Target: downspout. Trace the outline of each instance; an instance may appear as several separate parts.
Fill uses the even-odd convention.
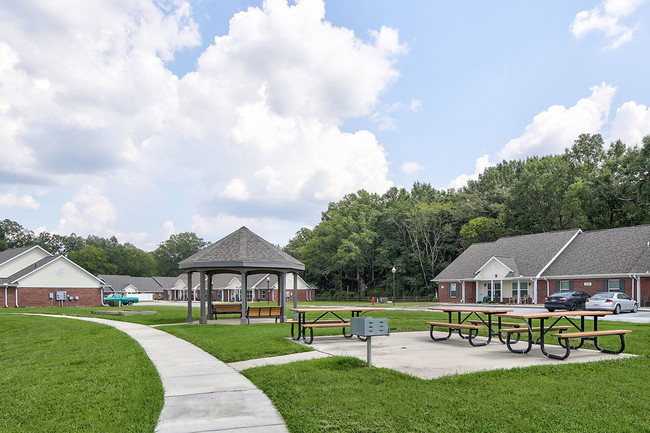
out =
[[[15,289],[15,304],[16,308],[19,308],[18,301],[18,286],[16,286]]]
[[[4,284],[4,294],[5,308],[8,308],[7,298],[8,292],[8,285],[6,284]]]

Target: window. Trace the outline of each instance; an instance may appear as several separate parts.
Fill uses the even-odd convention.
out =
[[[520,292],[520,296],[523,297],[528,296],[528,282],[520,282],[519,284]]]
[[[454,298],[458,296],[458,283],[449,283],[449,296],[453,298]]]
[[[267,298],[267,292],[266,290],[262,290],[260,291],[261,299],[266,300]]]
[[[620,280],[618,279],[614,279],[612,280],[608,280],[608,290],[612,292],[616,292],[621,291],[620,284]]]
[[[561,292],[566,292],[570,291],[570,282],[568,281],[560,281],[559,288]]]
[[[495,301],[500,300],[501,296],[501,283],[499,282],[495,282],[494,285],[494,297],[493,301]]]

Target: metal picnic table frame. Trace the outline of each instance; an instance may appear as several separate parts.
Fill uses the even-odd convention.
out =
[[[303,341],[307,342],[306,337],[306,329],[304,325],[309,324],[316,324],[322,321],[323,318],[329,315],[333,315],[337,319],[336,323],[340,322],[342,324],[349,323],[349,321],[338,314],[344,312],[350,312],[352,317],[359,317],[360,315],[370,311],[382,311],[386,308],[366,307],[350,307],[342,308],[334,307],[332,308],[292,308],[289,310],[296,312],[298,317],[297,325],[298,329],[297,337],[292,333],[292,339],[298,340],[302,337]],[[306,316],[307,313],[314,313],[312,312],[323,313],[314,320],[307,321]],[[343,335],[347,338],[351,338],[353,334],[345,334],[345,329],[343,326]],[[359,337],[360,339],[365,341],[365,337]],[[291,324],[293,332],[293,325],[295,322]]]
[[[457,317],[456,324],[462,325],[472,317],[475,317],[488,327],[488,334],[487,341],[483,343],[475,343],[471,340],[479,333],[476,329],[476,334],[472,336],[470,329],[468,336],[462,334],[462,328],[455,329],[449,326],[447,337],[437,338],[433,338],[433,326],[431,330],[431,338],[436,341],[448,339],[451,335],[453,330],[456,330],[461,338],[468,339],[472,346],[484,346],[490,343],[493,336],[499,336],[500,341],[505,344],[498,330],[501,328],[501,319],[504,314],[514,311],[512,309],[500,308],[472,307],[428,307],[429,310],[446,312],[448,315],[449,323],[453,324],[453,313],[456,313]],[[497,327],[495,331],[493,328],[492,315],[497,315]],[[485,320],[481,315],[487,316],[487,323]],[[465,317],[461,316],[466,313]]]
[[[521,333],[528,333],[528,339],[527,347],[523,350],[511,348],[510,332],[506,340],[506,345],[509,351],[513,353],[527,354],[532,348],[533,343],[539,345],[544,356],[555,359],[565,359],[569,354],[563,357],[546,352],[544,338],[548,332],[557,332],[554,328],[560,320],[565,319],[576,329],[581,332],[585,332],[585,317],[593,317],[593,331],[598,331],[598,318],[604,316],[612,314],[612,312],[606,311],[564,311],[562,312],[509,313],[503,316],[508,318],[524,320],[527,326],[527,329],[522,328]],[[581,348],[586,340],[591,340],[599,351],[607,353],[608,351],[598,346],[597,340],[597,336],[592,337],[580,337],[580,343],[574,346],[570,346],[571,349],[577,349]],[[533,320],[539,320],[539,331],[534,331]],[[564,343],[558,338],[560,346],[566,349],[565,344],[568,344],[568,340]],[[548,326],[545,326],[545,319],[555,320]],[[539,334],[537,339],[534,338],[534,332],[538,332]],[[580,318],[579,325],[575,320],[578,316]]]

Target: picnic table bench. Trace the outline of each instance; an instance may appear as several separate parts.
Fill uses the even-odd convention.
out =
[[[486,344],[477,344],[473,342],[473,338],[477,336],[479,330],[483,328],[482,326],[469,324],[460,323],[442,322],[426,322],[430,327],[430,337],[435,341],[441,341],[446,340],[450,338],[453,331],[458,331],[460,336],[463,338],[467,338],[472,346],[481,346]],[[448,333],[446,337],[434,337],[433,332],[435,327],[443,327],[448,329]],[[467,336],[463,335],[460,331],[464,329],[469,331]]]
[[[263,318],[275,318],[275,322],[277,323],[277,320],[282,317],[282,312],[280,306],[263,306],[259,307],[249,306],[247,312],[246,317],[249,324],[252,317]]]
[[[309,341],[305,336],[304,340],[306,344],[311,344],[313,341],[313,335],[314,337],[313,330],[315,328],[332,328],[341,327],[342,329],[343,336],[347,338],[351,338],[353,336],[350,334],[346,334],[345,328],[350,326],[350,322],[327,322],[329,323],[317,322],[319,323],[314,323],[302,324],[303,328],[309,329],[310,333]],[[292,332],[293,335],[293,329]]]
[[[241,318],[242,310],[241,312],[242,306],[241,304],[227,303],[212,303],[212,315],[215,320],[218,318],[218,314],[238,314]]]
[[[560,344],[566,350],[565,354],[561,356],[554,355],[550,356],[556,359],[565,359],[569,356],[571,347],[569,343],[569,338],[581,338],[582,341],[587,340],[593,341],[596,348],[603,353],[618,354],[622,352],[625,348],[625,342],[624,335],[633,331],[629,330],[622,330],[603,330],[579,332],[561,333],[550,334],[554,337],[557,337]],[[620,337],[620,348],[617,350],[613,350],[605,349],[599,346],[597,341],[598,337],[607,336],[614,336],[617,335]]]

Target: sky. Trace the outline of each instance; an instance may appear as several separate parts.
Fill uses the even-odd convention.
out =
[[[500,161],[562,153],[583,133],[600,133],[608,143],[619,138],[629,146],[639,145],[650,130],[650,0],[552,1],[306,0],[295,1],[193,0],[4,0],[0,5],[0,219],[9,218],[36,232],[114,237],[150,252],[173,234],[190,231],[213,243],[244,225],[274,244],[285,245],[301,228],[317,226],[327,205],[361,189],[381,194],[393,187],[410,188],[416,180],[439,189],[460,187]]]

